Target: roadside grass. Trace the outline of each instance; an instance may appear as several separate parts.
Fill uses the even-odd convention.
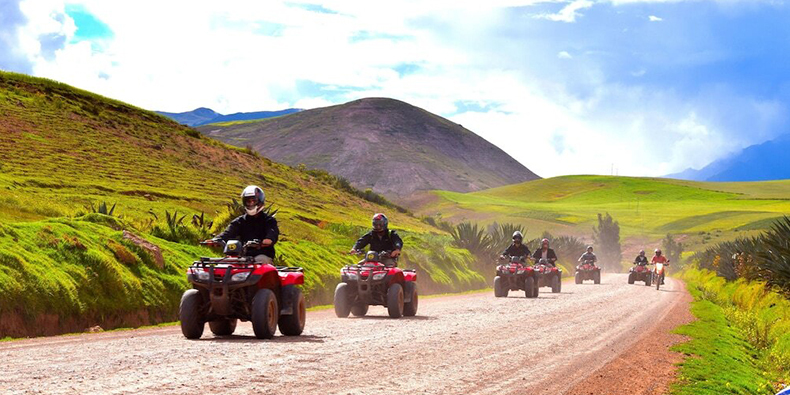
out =
[[[699,320],[678,328],[675,332],[690,337],[690,341],[674,346],[673,350],[685,353],[688,357],[681,363],[678,381],[672,385],[671,393],[676,394],[775,394],[790,378],[790,301],[775,293],[768,291],[762,283],[749,283],[743,280],[728,282],[714,273],[706,270],[688,269],[679,276],[687,282],[689,292],[696,298],[692,305],[692,312]]]
[[[769,226],[771,221],[790,211],[790,181],[735,183],[707,183],[651,178],[595,176],[563,176],[501,187],[472,193],[461,193],[442,191],[432,192],[438,197],[423,207],[415,209],[416,214],[457,222],[468,220],[485,224],[496,222],[508,222],[521,224],[531,232],[528,237],[537,237],[545,230],[558,234],[589,236],[591,227],[595,225],[598,213],[610,213],[620,224],[622,238],[646,237],[658,240],[668,233],[689,235],[684,244],[693,249],[717,240],[733,238],[737,235],[747,235]]]
[[[65,320],[84,317],[88,327],[125,312],[150,317],[151,323],[175,319],[181,292],[186,289],[185,268],[198,256],[213,256],[219,253],[193,244],[196,238],[221,231],[221,225],[235,215],[226,206],[246,184],[262,186],[277,212],[282,237],[277,245],[278,263],[305,267],[305,293],[309,304],[329,303],[341,266],[354,260],[343,254],[369,225],[372,213],[387,212],[392,226],[403,234],[407,242],[402,263],[419,270],[421,286],[430,293],[484,287],[485,279],[475,271],[468,253],[449,247],[449,234],[408,214],[365,199],[377,198],[338,187],[338,181],[320,173],[304,171],[270,161],[244,149],[223,144],[157,114],[52,81],[0,71],[0,317],[18,316],[35,332],[36,317],[53,314]],[[160,247],[165,263],[160,269],[143,249],[121,238],[125,229]],[[177,230],[169,229],[165,216],[177,212],[186,218]],[[116,207],[112,217],[95,213],[89,208],[104,203]],[[215,222],[213,228],[198,228],[190,223],[193,214]]]

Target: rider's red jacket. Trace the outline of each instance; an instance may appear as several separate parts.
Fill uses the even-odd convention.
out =
[[[667,263],[667,259],[663,255],[661,256],[655,256],[652,258],[652,262],[653,264],[658,263]]]

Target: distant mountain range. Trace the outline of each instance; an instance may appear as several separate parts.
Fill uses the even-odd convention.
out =
[[[790,133],[775,139],[756,145],[749,146],[737,154],[715,161],[699,170],[689,169],[679,173],[671,174],[664,177],[697,181],[714,181],[718,182],[737,181],[762,181],[786,179],[790,179]]]
[[[415,192],[440,189],[461,192],[469,192],[540,178],[499,148],[458,124],[407,103],[387,98],[367,98],[340,105],[303,111],[287,116],[231,125],[205,125],[197,129],[205,134],[236,146],[250,146],[268,158],[294,166],[303,164],[309,168],[322,169],[345,178],[358,188],[368,189],[403,202]]]
[[[175,113],[156,111],[159,114],[170,118],[182,124],[194,127],[207,124],[214,123],[236,121],[244,121],[264,119],[290,114],[301,111],[300,109],[288,109],[276,111],[242,112],[225,115],[216,112],[208,108],[201,107],[188,112]]]

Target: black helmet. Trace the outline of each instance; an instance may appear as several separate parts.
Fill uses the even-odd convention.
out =
[[[515,231],[512,236],[513,241],[514,240],[518,239],[519,240],[523,240],[523,236],[521,232],[519,231]]]
[[[372,219],[372,227],[375,232],[381,232],[385,231],[388,227],[388,220],[386,216],[382,213],[376,213]]]
[[[263,208],[265,201],[265,195],[261,188],[253,185],[248,186],[242,191],[241,196],[242,203],[247,214],[253,216],[258,214]]]

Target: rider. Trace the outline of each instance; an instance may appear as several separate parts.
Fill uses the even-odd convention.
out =
[[[652,259],[652,264],[661,263],[663,263],[665,267],[670,265],[669,264],[669,260],[667,258],[662,255],[662,253],[661,249],[656,249],[655,251],[655,255]],[[661,282],[662,286],[664,283],[664,277],[662,274]],[[665,268],[665,272],[666,274],[666,270]]]
[[[648,265],[648,261],[645,255],[645,251],[644,250],[640,250],[639,254],[635,259],[634,264],[640,266],[644,266]]]
[[[402,240],[395,230],[388,230],[388,219],[383,213],[376,213],[372,219],[372,230],[359,238],[353,247],[350,251],[351,255],[357,253],[370,244],[370,250],[381,252],[382,251],[391,251],[390,257],[383,262],[387,265],[394,264],[394,260],[400,255],[403,244]]]
[[[589,245],[591,246],[587,246],[586,252],[583,254],[581,256],[578,260],[578,262],[584,262],[591,261],[594,263],[598,262],[597,261],[597,257],[593,252],[593,246]]]
[[[501,254],[499,258],[504,259],[509,256],[517,256],[525,258],[530,256],[531,254],[530,250],[526,245],[522,244],[523,240],[523,234],[519,231],[515,231],[512,236],[513,243],[505,250]]]
[[[546,259],[549,264],[556,267],[555,263],[557,259],[556,254],[553,249],[549,248],[549,240],[545,237],[541,242],[541,248],[536,250],[533,255],[536,262],[538,262],[542,259]]]
[[[214,241],[240,240],[243,244],[255,240],[261,242],[257,245],[248,247],[246,252],[247,256],[253,256],[258,263],[272,264],[275,254],[274,246],[277,242],[279,235],[278,223],[274,217],[264,212],[265,194],[261,188],[253,185],[246,187],[241,194],[242,203],[246,212],[233,220],[223,232],[215,237]]]

